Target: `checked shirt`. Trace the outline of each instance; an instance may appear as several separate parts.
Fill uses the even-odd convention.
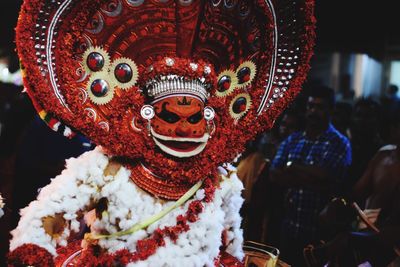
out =
[[[277,169],[285,167],[288,161],[304,165],[312,165],[324,168],[336,180],[332,181],[332,190],[334,194],[343,182],[344,177],[348,168],[351,163],[351,147],[348,139],[337,131],[330,123],[328,129],[315,140],[308,140],[304,132],[297,132],[289,136],[286,140],[282,142],[272,163],[272,169]],[[305,187],[289,187],[285,193],[285,214],[283,226],[283,231],[294,237],[303,236],[315,237],[317,233],[318,214],[327,203],[331,195],[324,194]]]

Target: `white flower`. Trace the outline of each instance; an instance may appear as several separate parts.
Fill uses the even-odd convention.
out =
[[[43,247],[56,256],[56,247],[66,245],[70,233],[79,229],[78,214],[83,212],[86,221],[89,225],[93,234],[105,232],[112,233],[126,230],[173,205],[175,201],[161,201],[148,194],[136,186],[130,179],[130,171],[122,166],[115,176],[104,176],[104,170],[108,164],[108,159],[103,153],[100,147],[95,150],[84,154],[76,159],[67,160],[67,168],[47,186],[43,188],[37,200],[21,211],[21,219],[16,230],[12,231],[11,250],[25,243],[32,243]],[[215,193],[214,199],[209,203],[203,203],[204,208],[196,222],[189,224],[190,229],[180,234],[175,242],[165,237],[166,245],[157,249],[157,252],[146,260],[129,264],[129,266],[214,266],[214,260],[218,255],[222,241],[220,236],[225,229],[228,233],[228,252],[239,259],[243,257],[239,210],[243,200],[240,195],[242,185],[231,167],[233,173],[229,179],[225,179]],[[152,235],[157,228],[176,225],[176,219],[178,215],[184,215],[192,201],[204,199],[205,193],[201,188],[193,198],[149,226],[132,234],[119,237],[99,240],[99,245],[110,253],[124,248],[135,252],[137,241]],[[42,223],[42,217],[52,216],[56,214],[63,214],[63,218],[67,221],[66,228],[57,239],[53,239],[45,233]],[[94,211],[90,212],[86,207],[92,207],[101,199],[106,199],[106,208],[101,217],[96,218]]]

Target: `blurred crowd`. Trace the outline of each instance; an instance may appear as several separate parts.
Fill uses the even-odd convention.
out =
[[[281,116],[271,131],[261,134],[255,141],[250,143],[238,162],[238,173],[245,185],[244,195],[245,201],[242,211],[245,239],[272,245],[280,249],[282,259],[295,266],[389,266],[400,266],[395,260],[400,254],[396,246],[400,240],[400,201],[400,103],[397,86],[391,85],[381,99],[360,98],[362,99],[343,98],[328,87],[308,85],[292,105]]]

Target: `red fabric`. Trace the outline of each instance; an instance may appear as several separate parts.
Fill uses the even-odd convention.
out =
[[[224,251],[222,251],[220,255],[219,262],[220,265],[224,267],[244,267],[244,266],[243,262],[240,261],[236,258],[228,253]]]
[[[53,256],[45,249],[34,244],[24,244],[8,254],[8,266],[33,266],[50,267],[55,266],[53,260]]]

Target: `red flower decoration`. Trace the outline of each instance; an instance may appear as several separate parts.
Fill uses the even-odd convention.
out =
[[[145,260],[156,252],[159,247],[165,246],[165,238],[168,237],[174,242],[178,239],[180,234],[186,232],[191,229],[188,222],[193,223],[197,221],[199,214],[203,211],[204,207],[201,200],[193,200],[189,205],[188,209],[184,215],[178,215],[176,219],[177,223],[173,226],[168,226],[163,228],[159,228],[154,231],[150,237],[137,241],[135,252],[131,253],[127,249],[120,250],[113,254],[109,254],[101,250],[97,245],[92,245],[86,250],[84,250],[77,261],[77,266],[112,266],[118,263],[125,265],[129,263],[138,261]],[[62,263],[72,254],[77,251],[77,242],[71,243],[65,248],[61,248],[58,250],[59,256],[56,261],[58,263]],[[212,200],[215,189],[210,179],[206,179],[203,183],[203,188],[207,187],[209,192],[208,194],[208,198]],[[207,197],[204,198],[205,202]]]
[[[45,249],[34,244],[24,244],[8,254],[8,266],[39,266],[48,267],[55,266],[54,263],[52,254]]]

